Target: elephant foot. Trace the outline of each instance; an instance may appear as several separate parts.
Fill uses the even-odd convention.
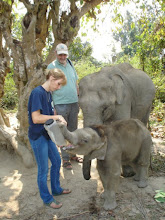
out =
[[[116,208],[117,206],[117,205],[116,201],[112,201],[112,202],[105,201],[103,207],[105,210],[112,210]]]
[[[143,181],[139,181],[137,185],[139,188],[144,188],[148,186],[148,184],[146,180],[141,180]]]
[[[139,175],[136,174],[133,178],[135,181],[139,181],[140,180]]]
[[[122,169],[122,176],[125,177],[131,177],[135,175],[135,173],[133,169],[131,168],[133,167],[127,166],[123,166]]]

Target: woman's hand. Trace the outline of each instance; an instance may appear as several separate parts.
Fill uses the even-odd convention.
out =
[[[64,119],[62,115],[55,115],[59,118],[57,120],[61,122],[63,124],[67,125],[67,123],[65,119]]]

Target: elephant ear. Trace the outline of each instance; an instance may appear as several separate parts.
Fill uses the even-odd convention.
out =
[[[100,148],[93,151],[92,152],[89,157],[89,161],[90,160],[97,158],[99,160],[104,160],[105,158],[106,153],[107,149],[107,140],[105,140],[105,141]]]
[[[107,146],[107,137],[105,136],[105,132],[106,126],[104,125],[97,125],[89,127],[96,131],[99,136],[101,137],[102,145],[98,148],[91,152],[90,157],[89,155],[89,160],[95,159],[96,158],[100,160],[104,160],[106,154]]]
[[[116,100],[118,104],[122,104],[124,99],[124,93],[125,95],[124,90],[124,84],[123,79],[120,75],[116,74],[112,76],[112,79],[115,85],[114,87],[115,89],[116,96]]]

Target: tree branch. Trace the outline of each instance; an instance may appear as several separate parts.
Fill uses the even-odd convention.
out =
[[[91,9],[95,7],[104,1],[100,0],[92,0],[90,1],[86,1],[86,2],[82,7],[80,11],[80,13],[79,17],[81,17],[85,14]]]
[[[2,2],[0,6],[1,6],[2,10],[0,16],[0,29],[2,32],[2,34],[6,42],[7,47],[9,47],[10,48],[12,52],[12,56],[16,58],[14,59],[18,59],[18,55],[15,48],[15,44],[13,43],[13,39],[11,33],[11,28],[12,24],[11,20],[12,20],[11,16],[11,12],[12,6],[11,6],[5,2]]]
[[[28,168],[32,167],[34,165],[34,161],[32,155],[28,149],[23,145],[17,141],[17,139],[16,132],[12,129],[8,127],[4,126],[0,126],[0,139],[1,145],[7,145],[7,148],[13,148],[18,155],[21,156],[22,159],[25,166]]]
[[[71,5],[70,4],[71,11],[73,11],[77,10],[77,7],[75,3],[77,1],[73,0],[69,0],[69,1]]]
[[[28,12],[31,12],[33,10],[33,6],[30,4],[29,0],[20,0],[20,2],[22,2],[26,8]]]

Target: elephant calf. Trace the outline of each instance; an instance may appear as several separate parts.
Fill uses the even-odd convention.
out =
[[[104,189],[103,198],[104,196],[104,210],[112,210],[117,206],[116,201],[115,195],[120,180],[121,168],[122,165],[130,165],[134,170],[136,174],[133,179],[137,181],[138,187],[142,188],[147,186],[147,177],[148,169],[150,161],[150,154],[152,143],[152,141],[150,133],[144,125],[137,119],[129,119],[127,120],[120,120],[113,122],[109,125],[101,125],[89,127],[78,129],[73,132],[68,131],[65,125],[59,124],[60,129],[65,139],[69,141],[73,146],[72,148],[63,147],[71,153],[83,155],[89,155],[90,160],[97,158],[97,167]]]

